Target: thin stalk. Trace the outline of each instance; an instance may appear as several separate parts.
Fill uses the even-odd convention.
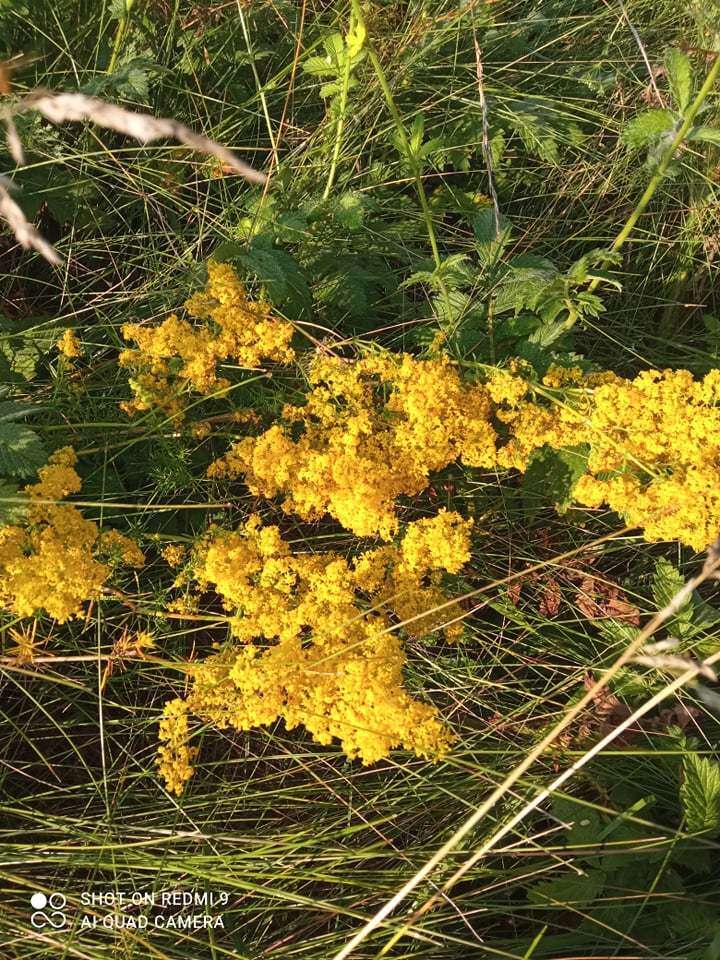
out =
[[[339,116],[337,121],[333,151],[329,173],[322,200],[327,200],[331,192],[335,177],[341,149],[347,105],[348,94],[351,71],[351,56],[349,47],[346,41],[345,58],[339,104]],[[354,16],[351,8],[348,36],[352,34]]]
[[[629,663],[657,630],[679,610],[700,584],[713,577],[720,566],[720,542],[710,548],[707,559],[700,573],[688,581],[670,600],[665,607],[658,611],[605,672],[565,714],[562,718],[527,754],[523,760],[449,838],[401,888],[394,896],[387,901],[345,945],[332,960],[346,960],[371,933],[383,924],[386,919],[435,869],[482,820],[535,763],[579,714],[589,706],[625,664]],[[549,794],[560,787],[569,777],[628,725],[630,721],[618,727],[542,792],[504,827],[491,839],[494,843],[541,802]],[[446,892],[489,847],[487,841],[441,888]],[[676,682],[677,686],[699,672],[699,668],[695,668]],[[420,910],[425,913],[429,905],[438,898],[435,894]],[[720,658],[719,653],[705,662],[710,663]],[[634,716],[641,715],[646,711],[642,708]],[[663,698],[658,695],[652,702],[658,702]]]
[[[423,183],[421,170],[413,155],[403,122],[384,71],[369,36],[359,0],[351,0],[353,12],[358,21],[366,30],[366,48],[389,111],[395,125],[398,138],[404,155],[409,161],[421,208],[435,265],[438,272],[438,282],[449,317],[451,308],[448,290],[440,273],[441,259],[431,213]]]
[[[714,63],[696,97],[685,113],[683,121],[671,143],[665,151],[658,165],[645,190],[625,224],[616,237],[610,249],[613,253],[619,251],[631,233],[640,217],[647,207],[664,177],[670,163],[691,127],[695,117],[713,86],[720,72],[720,56],[716,56]],[[601,280],[595,278],[588,288],[591,292],[595,290]]]
[[[111,55],[107,70],[107,74],[111,74],[114,70],[116,63],[129,21],[131,12],[134,5],[135,0],[125,0],[125,14],[119,19],[115,34]]]
[[[238,0],[237,7],[240,22],[257,90],[266,123],[268,134],[271,144],[274,163],[277,168],[279,165],[279,159],[276,140],[272,130],[272,126],[266,99],[262,84],[256,67],[253,49],[241,3]]]

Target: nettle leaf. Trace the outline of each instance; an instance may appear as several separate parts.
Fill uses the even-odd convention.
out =
[[[564,145],[580,145],[585,138],[581,128],[573,119],[559,114],[555,105],[542,103],[537,100],[521,99],[502,106],[501,112],[503,121],[519,136],[528,152],[551,164],[557,164],[559,160],[559,146]]]
[[[704,832],[713,837],[720,835],[720,763],[692,752],[685,756],[683,762],[683,781],[680,788],[680,796],[683,806],[688,832]]]
[[[621,140],[631,149],[638,150],[656,144],[660,139],[674,128],[677,118],[675,114],[666,109],[651,109],[640,114],[627,124],[621,135]]]
[[[680,111],[684,112],[689,104],[693,89],[693,77],[691,64],[687,55],[679,49],[674,48],[668,50],[665,57],[665,67],[667,80],[673,99]]]
[[[600,843],[605,826],[605,822],[601,814],[592,808],[578,802],[571,798],[553,794],[552,803],[552,812],[555,817],[567,824],[567,830],[565,837],[568,846],[591,846]]]
[[[25,500],[25,496],[19,490],[18,485],[4,480],[0,480],[0,526],[15,523],[22,519],[27,508],[23,502],[12,502]]]
[[[475,301],[467,294],[459,289],[447,289],[446,294],[437,294],[432,300],[434,312],[442,326],[453,326],[462,321],[469,321],[475,310]]]
[[[683,588],[685,581],[678,569],[668,560],[664,558],[660,558],[656,561],[652,584],[653,597],[659,609],[665,608],[675,595]],[[692,623],[694,614],[693,597],[688,597],[669,623],[668,630],[674,636],[682,637]]]
[[[621,260],[620,253],[601,248],[594,248],[576,260],[567,271],[567,277],[577,283],[584,284],[592,280],[598,279],[610,283],[618,290],[623,290],[620,282],[608,275],[605,271],[593,268],[620,264]]]
[[[41,408],[37,405],[30,404],[12,400],[0,401],[0,422],[5,422],[19,420],[33,413],[37,413]]]
[[[367,201],[364,195],[357,191],[346,191],[331,200],[331,212],[337,222],[346,229],[350,231],[355,231],[361,228],[363,224],[367,207]]]
[[[314,76],[335,76],[337,72],[337,67],[328,57],[316,56],[312,56],[302,63],[302,67],[303,71]]]
[[[312,288],[316,303],[330,310],[333,322],[346,317],[356,323],[366,324],[369,330],[372,325],[373,312],[378,301],[387,296],[394,287],[394,277],[381,258],[350,253],[340,254],[325,254],[313,263],[313,275],[318,278]]]
[[[560,905],[567,910],[568,906],[592,904],[601,893],[605,885],[606,877],[603,871],[596,869],[586,871],[579,875],[573,872],[563,876],[541,882],[536,884],[528,890],[528,899],[533,903],[550,907]]]
[[[28,427],[7,421],[0,424],[0,476],[23,477],[34,476],[39,468],[46,463],[48,455],[38,435]]]
[[[0,367],[0,375],[6,377],[14,382],[21,380],[29,381],[34,377],[41,354],[37,346],[32,343],[25,343],[16,347],[12,341],[0,341],[0,360],[4,361]]]
[[[561,513],[565,513],[572,503],[572,491],[578,480],[586,471],[588,451],[585,446],[566,450],[554,450],[548,447],[544,447],[534,453],[523,477],[521,486],[524,503],[532,514],[551,503]]]
[[[275,247],[255,243],[249,248],[237,254],[236,258],[241,265],[261,283],[272,303],[283,308],[288,315],[294,318],[308,315],[312,309],[312,296],[302,268],[294,257],[286,251]]]
[[[551,262],[538,257],[531,262],[529,258],[514,258],[506,273],[497,286],[495,297],[495,314],[500,314],[512,310],[518,313],[525,309],[534,309],[538,297],[558,275],[557,269]]]
[[[487,207],[471,217],[471,224],[475,237],[475,248],[480,262],[486,267],[493,266],[498,263],[511,238],[512,228],[511,222],[501,214],[497,223],[493,208]]]

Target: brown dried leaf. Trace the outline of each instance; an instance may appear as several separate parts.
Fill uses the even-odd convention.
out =
[[[558,613],[562,596],[561,590],[559,585],[555,579],[551,578],[545,584],[539,606],[539,611],[542,616],[553,617]]]
[[[640,622],[640,612],[638,608],[627,600],[626,596],[618,585],[598,577],[586,576],[582,581],[575,599],[576,607],[589,619],[614,619],[637,627]]]
[[[507,592],[508,597],[513,605],[517,607],[519,605],[522,587],[522,581],[519,578],[508,585]]]

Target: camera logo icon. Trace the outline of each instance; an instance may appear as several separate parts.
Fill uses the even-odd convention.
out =
[[[42,929],[48,926],[58,930],[63,928],[68,921],[64,911],[67,903],[66,897],[60,893],[53,893],[48,896],[37,891],[30,897],[30,904],[33,909],[30,919],[31,925],[37,929]]]

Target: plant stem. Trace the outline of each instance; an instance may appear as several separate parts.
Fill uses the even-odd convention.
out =
[[[720,56],[716,56],[715,60],[703,84],[694,100],[685,113],[683,121],[671,143],[665,151],[658,165],[645,190],[625,224],[616,237],[611,247],[611,252],[616,252],[622,247],[654,195],[666,172],[669,165],[689,130],[695,117],[713,86],[720,70]],[[591,292],[595,290],[600,281],[597,277],[588,288]]]
[[[410,146],[402,119],[394,99],[386,76],[373,45],[369,37],[359,0],[351,0],[352,9],[359,23],[366,27],[366,47],[377,78],[396,128],[399,143],[403,154],[409,161],[425,223],[433,258],[438,275],[438,285],[445,302],[448,318],[451,314],[451,305],[448,291],[443,278],[440,273],[441,259],[431,213],[424,187],[421,171]]]
[[[272,126],[265,95],[255,62],[254,54],[251,41],[241,3],[238,1],[237,6],[238,10],[238,14],[250,62],[251,69],[254,77],[266,124],[271,145],[274,163],[277,168],[279,165],[279,158],[276,139],[273,133]]]
[[[323,195],[323,200],[327,200],[331,192],[335,177],[341,149],[351,70],[351,56],[349,47],[346,41],[345,58],[339,104],[339,116],[337,121],[335,139],[330,168],[327,181]],[[348,37],[352,33],[354,13],[351,5],[350,17],[348,31]]]
[[[126,32],[130,17],[130,14],[134,5],[135,0],[125,0],[125,14],[119,19],[115,34],[111,55],[107,70],[110,75],[114,70],[121,46],[123,40]]]

